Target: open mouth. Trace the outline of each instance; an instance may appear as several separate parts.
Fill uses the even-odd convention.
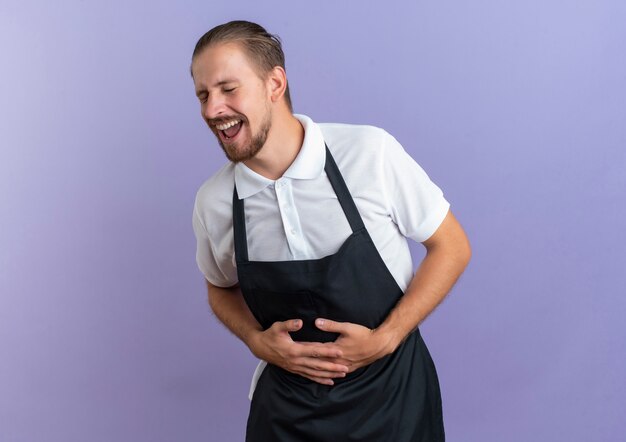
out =
[[[243,124],[242,120],[235,119],[226,122],[215,125],[215,126],[223,141],[231,141],[237,136],[240,131]]]

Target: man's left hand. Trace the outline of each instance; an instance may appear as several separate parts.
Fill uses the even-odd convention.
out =
[[[392,337],[376,330],[370,329],[361,325],[347,322],[339,322],[322,318],[318,318],[315,322],[316,326],[323,331],[338,333],[341,335],[332,343],[340,348],[343,354],[341,358],[333,359],[333,362],[347,366],[350,372],[369,364],[392,352],[395,348]]]

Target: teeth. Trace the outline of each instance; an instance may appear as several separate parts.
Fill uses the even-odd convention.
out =
[[[227,123],[219,124],[215,126],[218,130],[225,130],[239,123],[242,120],[232,120],[228,122]]]

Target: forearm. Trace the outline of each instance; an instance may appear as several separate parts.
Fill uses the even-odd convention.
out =
[[[420,265],[403,296],[381,325],[373,330],[357,324],[333,321],[322,317],[316,321],[317,327],[325,331],[340,333],[339,337],[335,342],[343,352],[343,357],[334,360],[346,365],[351,371],[368,364],[395,351],[401,343],[436,307],[450,290],[467,265],[471,254],[469,243],[462,229],[452,214],[449,213],[435,233],[423,243],[427,250],[426,256]]]
[[[450,250],[443,248],[430,250],[419,266],[404,295],[382,324],[374,332],[386,338],[382,341],[387,342],[387,353],[393,352],[407,336],[413,330],[437,307],[449,292],[465,268],[469,259],[466,252]]]
[[[207,282],[209,304],[216,317],[234,334],[240,339],[250,348],[254,333],[262,331],[262,327],[253,316],[244,299],[239,286],[228,288],[217,287]]]
[[[431,313],[450,291],[469,262],[471,254],[470,244],[462,228],[450,211],[434,235],[423,243],[427,251],[426,255],[418,268],[405,293],[396,306],[381,325],[374,331],[383,344],[385,353],[393,352],[408,335],[412,331]]]

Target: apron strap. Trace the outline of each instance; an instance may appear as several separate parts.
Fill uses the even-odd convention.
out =
[[[337,196],[339,202],[350,225],[353,232],[355,232],[365,228],[361,217],[345,182],[333,158],[327,145],[326,146],[326,154],[325,171],[330,182]]]
[[[234,242],[236,262],[248,262],[248,257],[247,238],[245,222],[244,203],[244,199],[239,199],[237,189],[235,183],[233,195],[233,226]]]
[[[353,233],[366,228],[345,182],[329,150],[327,145],[325,145],[326,150],[325,171],[328,178],[351,228]],[[236,262],[248,262],[248,257],[247,238],[245,222],[244,200],[238,197],[237,189],[235,183],[233,194],[233,228]]]

